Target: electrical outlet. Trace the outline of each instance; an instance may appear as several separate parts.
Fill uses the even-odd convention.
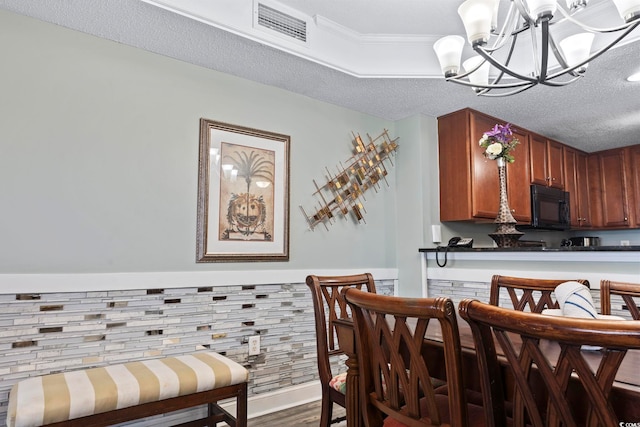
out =
[[[630,241],[628,240],[621,240],[620,243],[621,246],[630,246]]]
[[[260,353],[260,336],[258,335],[253,335],[255,336],[250,336],[248,340],[249,352],[249,356],[255,355],[259,355]]]

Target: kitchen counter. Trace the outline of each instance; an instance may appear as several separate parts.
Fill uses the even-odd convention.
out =
[[[479,247],[473,248],[451,247],[445,251],[445,247],[435,248],[419,248],[422,261],[423,284],[425,291],[429,281],[460,283],[490,282],[493,274],[522,277],[555,278],[584,278],[590,281],[592,288],[598,288],[601,280],[605,279],[618,281],[640,283],[640,246],[545,247],[523,247],[509,248]]]
[[[477,252],[562,252],[570,253],[577,252],[629,252],[640,251],[640,246],[594,246],[584,247],[578,246],[556,247],[544,247],[527,246],[523,247],[508,248],[486,247],[469,248],[459,247],[449,247],[448,252],[470,253]],[[437,248],[420,248],[418,252],[443,252],[447,247],[442,246]]]

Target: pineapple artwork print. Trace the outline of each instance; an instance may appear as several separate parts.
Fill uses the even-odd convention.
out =
[[[219,240],[226,241],[273,241],[274,227],[274,195],[275,151],[222,142],[221,147],[221,154],[219,230]]]

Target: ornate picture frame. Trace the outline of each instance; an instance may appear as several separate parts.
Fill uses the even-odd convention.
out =
[[[290,136],[201,118],[200,127],[196,262],[232,262],[289,261],[289,162]]]

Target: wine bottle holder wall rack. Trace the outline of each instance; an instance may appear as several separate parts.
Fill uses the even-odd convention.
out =
[[[350,213],[359,222],[365,222],[364,217],[365,210],[362,202],[366,200],[363,194],[371,189],[377,192],[383,180],[388,187],[387,174],[387,165],[393,166],[392,156],[396,153],[398,146],[397,142],[398,138],[391,139],[386,128],[382,133],[374,138],[367,134],[369,143],[365,144],[360,135],[353,133],[353,155],[342,164],[337,167],[337,172],[334,176],[326,167],[326,181],[322,186],[313,180],[316,191],[312,194],[320,200],[319,206],[311,215],[307,214],[302,206],[299,206],[306,219],[311,230],[322,223],[328,231],[327,224],[333,223],[336,218],[340,216],[347,219]]]

